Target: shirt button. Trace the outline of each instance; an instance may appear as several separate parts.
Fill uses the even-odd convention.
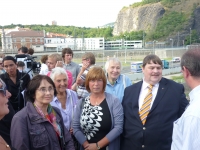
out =
[[[143,148],[146,146],[142,145],[142,149]]]
[[[146,130],[145,126],[144,128],[143,126],[143,130]]]

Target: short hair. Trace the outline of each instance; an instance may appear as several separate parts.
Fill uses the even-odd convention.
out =
[[[22,46],[21,49],[22,53],[26,53],[24,54],[28,53],[28,48],[24,46]]]
[[[200,50],[196,49],[191,49],[193,50],[189,50],[184,53],[181,59],[181,67],[183,70],[183,66],[188,69],[191,75],[191,76],[200,78],[200,60],[199,62],[200,58]]]
[[[34,49],[30,48],[28,50],[28,54],[33,55],[34,51]]]
[[[105,73],[101,67],[95,66],[91,68],[90,68],[89,72],[88,72],[86,77],[85,84],[86,90],[90,93],[91,91],[89,87],[89,81],[98,79],[102,79],[103,81],[103,91],[105,91],[107,79],[106,78]]]
[[[117,58],[110,58],[110,59],[106,61],[105,66],[105,71],[107,72],[108,69],[111,61],[117,63],[119,63],[120,67],[120,70],[122,70],[122,66],[121,61]]]
[[[43,55],[41,58],[41,62],[45,64],[48,59],[48,55]]]
[[[36,91],[39,87],[42,81],[45,80],[50,84],[53,86],[54,90],[54,96],[56,96],[57,92],[56,93],[55,85],[51,78],[45,75],[37,75],[33,77],[31,81],[30,79],[30,81],[25,92],[25,98],[26,100],[32,102],[32,104],[35,100],[35,97]]]
[[[50,58],[52,58],[56,60],[57,61],[62,61],[62,58],[60,54],[51,54],[47,57]]]
[[[90,64],[93,65],[95,64],[95,58],[94,54],[90,52],[86,52],[82,57],[84,59],[90,59]]]
[[[25,65],[26,64],[22,61],[18,61],[17,63],[17,67],[24,67]]]
[[[7,56],[3,58],[2,64],[4,64],[4,61],[10,60],[13,61],[16,65],[16,61],[17,62],[15,58],[11,56]]]
[[[73,50],[72,52],[71,48],[64,48],[62,51],[62,57],[64,60],[65,54],[72,54],[72,58],[73,56]]]
[[[148,55],[143,59],[143,65],[141,66],[145,67],[146,65],[151,63],[151,60],[154,64],[158,64],[162,66],[163,66],[161,59],[156,55],[152,54]]]
[[[67,80],[68,80],[68,76],[65,69],[60,67],[56,67],[53,69],[52,70],[50,74],[50,78],[54,81],[55,77],[58,76],[62,74],[66,75]]]

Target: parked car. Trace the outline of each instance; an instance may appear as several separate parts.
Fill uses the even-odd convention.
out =
[[[174,57],[172,60],[173,63],[176,63],[181,61],[181,58],[179,57]]]

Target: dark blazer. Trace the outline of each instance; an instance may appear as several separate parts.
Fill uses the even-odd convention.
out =
[[[121,140],[121,150],[170,150],[172,139],[173,122],[181,116],[184,111],[186,106],[188,105],[188,101],[185,96],[184,92],[184,88],[182,84],[179,84],[171,80],[164,78],[162,78],[159,84],[159,88],[155,99],[146,121],[146,124],[143,126],[138,114],[139,108],[138,104],[139,96],[143,81],[141,81],[126,88],[125,91],[122,103],[124,110],[124,128]]]

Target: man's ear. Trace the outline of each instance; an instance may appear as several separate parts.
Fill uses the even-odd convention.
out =
[[[186,78],[187,77],[191,76],[191,74],[188,69],[184,66],[183,65],[183,70],[185,74]]]

